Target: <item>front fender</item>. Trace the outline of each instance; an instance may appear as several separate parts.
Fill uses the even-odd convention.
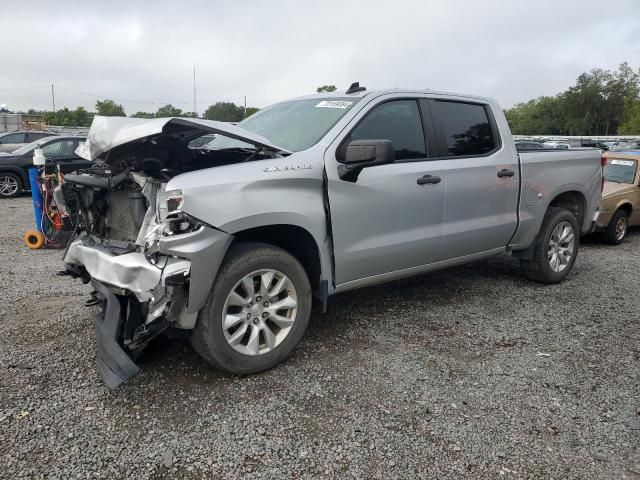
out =
[[[223,259],[233,239],[231,235],[222,231],[206,227],[203,227],[197,231],[176,236],[160,237],[158,241],[158,252],[169,255],[190,260],[191,264],[189,293],[187,305],[187,313],[195,313],[203,307]]]

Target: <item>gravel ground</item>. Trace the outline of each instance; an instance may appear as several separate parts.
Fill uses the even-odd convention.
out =
[[[640,478],[640,342],[639,323],[640,231],[635,231],[621,247],[609,247],[590,240],[584,245],[570,279],[558,286],[541,286],[522,279],[513,260],[507,257],[336,296],[324,316],[315,312],[303,343],[283,366],[250,378],[231,377],[210,369],[190,348],[188,342],[161,339],[144,351],[141,373],[116,391],[109,391],[98,378],[91,321],[95,309],[82,307],[90,287],[54,273],[60,268],[60,250],[29,251],[21,244],[21,233],[32,226],[29,197],[0,201],[0,286],[0,476],[4,478],[234,478],[331,477],[350,478]]]

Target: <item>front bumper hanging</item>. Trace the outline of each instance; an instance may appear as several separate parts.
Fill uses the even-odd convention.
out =
[[[120,303],[116,295],[98,281],[92,280],[91,282],[97,297],[102,302],[102,307],[94,320],[94,325],[97,345],[96,358],[98,370],[103,381],[109,388],[114,389],[139,372],[139,368],[117,342],[118,334],[123,321]]]

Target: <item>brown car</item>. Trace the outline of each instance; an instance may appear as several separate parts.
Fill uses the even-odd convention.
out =
[[[640,151],[631,151],[629,152],[608,152],[603,155],[606,160],[604,168],[604,187],[600,204],[601,213],[597,221],[598,229],[602,231],[606,242],[616,245],[621,243],[626,235],[628,227],[640,225],[640,193],[638,164],[640,160]]]

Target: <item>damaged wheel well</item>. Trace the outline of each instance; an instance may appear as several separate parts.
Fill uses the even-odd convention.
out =
[[[580,230],[582,230],[584,220],[584,216],[586,201],[582,193],[575,191],[568,191],[570,192],[565,192],[555,197],[548,206],[551,207],[559,207],[567,209],[573,213],[578,223]]]
[[[292,255],[301,263],[307,274],[311,286],[314,291],[318,291],[320,287],[321,267],[319,249],[312,235],[304,228],[293,225],[280,224],[276,225],[263,226],[245,230],[240,232],[234,233],[234,243],[252,241],[261,242],[273,245],[283,249]]]

